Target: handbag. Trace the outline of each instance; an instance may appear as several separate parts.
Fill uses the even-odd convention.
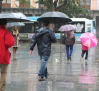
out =
[[[62,37],[62,44],[65,44],[66,42],[66,36],[64,34]]]

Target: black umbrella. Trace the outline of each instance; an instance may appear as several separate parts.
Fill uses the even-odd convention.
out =
[[[30,19],[28,19],[25,15],[20,12],[16,13],[10,12],[3,12],[1,13],[0,14],[0,19],[7,19],[7,22],[23,22],[30,21]]]
[[[51,23],[65,23],[73,21],[65,14],[61,12],[53,11],[54,12],[49,12],[45,13],[42,15],[37,19],[39,22],[44,22],[42,21],[47,20]]]

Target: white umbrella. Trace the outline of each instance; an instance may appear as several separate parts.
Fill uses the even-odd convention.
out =
[[[3,12],[1,13],[0,14],[0,19],[7,19],[7,22],[23,22],[30,21],[30,19],[29,19],[23,14],[19,12],[17,13],[10,12],[12,13],[7,12]]]
[[[6,27],[10,27],[17,26],[25,26],[25,24],[21,22],[10,22],[9,24],[8,22]]]

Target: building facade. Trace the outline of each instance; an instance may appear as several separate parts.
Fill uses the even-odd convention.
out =
[[[43,13],[47,12],[49,10],[43,9],[43,12],[42,9],[39,7],[40,5],[34,2],[39,1],[37,0],[29,0],[30,4],[30,6],[34,7],[34,10],[33,8],[31,9],[28,7],[24,5],[19,3],[19,1],[15,0],[3,0],[2,3],[2,11],[5,12],[10,12],[8,11],[17,12],[21,12],[28,16],[38,16],[42,14]],[[92,16],[94,20],[96,20],[96,16],[99,16],[99,0],[79,0],[79,2],[82,6],[86,6],[88,9],[92,11]]]
[[[90,9],[93,10],[99,10],[99,0],[91,0],[91,5]]]
[[[91,0],[79,0],[80,4],[80,5],[85,6],[90,10],[90,6]]]
[[[19,3],[19,1],[15,0],[3,0],[2,3],[2,7],[5,8],[17,8],[22,7],[20,8],[25,8],[27,7]],[[39,5],[34,2],[39,1],[37,0],[29,0],[30,4],[30,6],[33,6],[35,8],[39,8]]]

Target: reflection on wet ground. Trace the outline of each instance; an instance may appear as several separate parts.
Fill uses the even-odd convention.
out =
[[[90,47],[89,52],[88,65],[84,65],[84,63],[80,64],[81,46],[81,44],[75,44],[74,47],[74,51],[72,57],[72,61],[67,62],[67,60],[65,50],[65,46],[60,44],[53,44],[52,49],[52,53],[48,63],[48,67],[49,75],[48,79],[46,81],[40,82],[38,80],[38,73],[40,66],[40,59],[38,55],[37,48],[35,47],[33,56],[29,55],[29,43],[23,43],[22,42],[21,47],[18,48],[16,58],[13,59],[12,47],[10,50],[12,54],[11,58],[11,62],[9,66],[7,78],[7,83],[6,90],[4,91],[99,91],[99,53],[99,44],[97,47],[91,48]]]

